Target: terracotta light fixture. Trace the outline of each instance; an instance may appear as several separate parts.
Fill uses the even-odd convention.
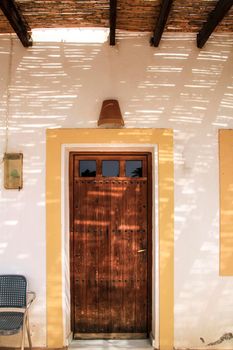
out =
[[[120,109],[118,101],[114,99],[110,99],[108,100],[104,100],[102,106],[98,122],[98,126],[104,128],[120,128],[124,126],[124,122]]]

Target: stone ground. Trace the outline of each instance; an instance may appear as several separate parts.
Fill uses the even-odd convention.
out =
[[[105,350],[103,349],[112,350],[128,350],[132,349],[139,350],[153,350],[153,348],[150,343],[151,342],[147,339],[143,340],[79,340],[73,341],[70,345],[68,349],[71,350],[76,350],[80,349],[85,350],[83,349],[90,350]]]

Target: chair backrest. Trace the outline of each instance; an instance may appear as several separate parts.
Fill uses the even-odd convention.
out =
[[[21,275],[0,275],[0,307],[22,307],[22,308],[26,306],[27,285],[27,281],[25,277]]]

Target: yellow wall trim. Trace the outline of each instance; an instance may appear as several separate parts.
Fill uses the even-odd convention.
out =
[[[220,275],[225,276],[233,276],[233,130],[219,130],[219,145],[220,187]]]
[[[159,307],[160,313],[159,317],[160,323],[159,328],[160,350],[173,350],[174,326],[174,210],[174,186],[173,153],[173,132],[169,129],[51,129],[47,130],[46,143],[46,230],[47,238],[46,242],[47,252],[47,344],[48,348],[59,348],[63,347],[63,331],[62,298],[62,253],[61,230],[61,151],[62,144],[106,144],[106,146],[116,144],[145,144],[158,145],[158,167],[159,177],[158,181],[159,203],[159,263],[160,267],[159,276],[160,293]]]

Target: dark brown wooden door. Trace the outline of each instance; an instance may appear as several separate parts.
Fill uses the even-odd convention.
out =
[[[145,337],[150,330],[151,268],[150,203],[148,196],[148,191],[150,187],[148,173],[149,168],[148,155],[122,155],[110,154],[100,155],[94,154],[90,155],[72,153],[70,157],[71,187],[71,263],[72,327],[76,338],[91,334],[96,336],[107,337],[113,334]]]

